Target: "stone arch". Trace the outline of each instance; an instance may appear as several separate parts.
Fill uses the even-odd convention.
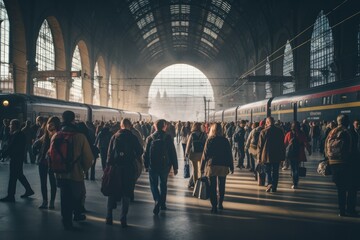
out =
[[[98,65],[99,71],[98,76],[95,76],[95,72],[93,70],[94,74],[93,79],[95,80],[96,77],[98,77],[99,81],[100,95],[100,105],[103,106],[107,106],[108,98],[108,78],[107,74],[105,61],[102,55],[100,55],[97,57],[97,61],[94,63],[98,63]],[[95,67],[96,66],[94,64],[94,69]]]
[[[74,51],[76,46],[77,45],[79,49],[81,61],[81,65],[82,69],[81,72],[82,76],[83,95],[84,103],[91,104],[92,102],[92,94],[88,94],[88,93],[92,93],[92,83],[91,79],[93,74],[92,73],[90,65],[90,57],[88,48],[86,42],[83,40],[79,40],[76,45],[73,46],[72,50],[72,54]]]

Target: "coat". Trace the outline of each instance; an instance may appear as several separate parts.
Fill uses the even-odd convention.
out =
[[[264,164],[269,163],[277,163],[285,160],[285,156],[284,135],[282,129],[279,128],[273,125],[272,125],[268,127],[261,131],[258,142],[257,150],[258,160],[259,162]]]
[[[202,140],[204,144],[204,146],[207,138],[207,137],[206,133],[203,133],[199,131],[195,131],[189,135],[188,141],[186,146],[185,155],[189,157],[190,160],[195,161],[200,161],[203,153],[201,152],[192,152],[193,134],[196,134],[199,138],[201,134],[201,137],[203,137],[199,140]]]
[[[305,152],[305,148],[307,149],[309,153],[311,152],[311,148],[307,138],[305,134],[301,131],[300,131],[296,133],[296,137],[300,146],[299,147],[299,152],[297,157],[295,160],[299,162],[305,162],[307,161]],[[294,132],[290,131],[285,136],[284,142],[285,148],[289,145],[290,141],[293,137]]]
[[[9,138],[9,140],[7,148],[3,150],[2,155],[2,157],[6,157],[9,156],[10,158],[10,164],[22,164],[24,161],[26,156],[25,151],[26,153],[26,138],[25,134],[21,131],[15,131],[17,132],[11,134]]]
[[[221,136],[214,137],[209,137],[205,145],[204,150],[201,161],[201,172],[205,172],[208,177],[215,176],[226,176],[229,172],[229,168],[233,173],[234,168],[231,147],[229,141],[225,137]]]
[[[121,177],[121,186],[119,192],[116,196],[125,196],[130,197],[134,191],[137,172],[137,159],[143,154],[143,149],[139,142],[137,138],[130,130],[126,129],[122,129],[113,135],[110,141],[108,153],[107,165],[116,166],[118,169],[118,173]],[[116,157],[117,150],[121,146],[118,144],[124,144],[125,146],[126,152],[125,156],[128,156],[122,159],[124,162],[120,162]]]

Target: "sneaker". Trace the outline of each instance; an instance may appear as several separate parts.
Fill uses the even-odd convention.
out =
[[[160,211],[160,204],[158,203],[156,203],[154,208],[153,211],[154,215],[158,215]]]
[[[48,209],[48,202],[43,202],[39,207],[39,209]]]
[[[272,189],[272,185],[268,185],[266,189],[266,192],[270,192]]]
[[[2,202],[15,202],[15,198],[14,197],[10,197],[8,196],[6,197],[5,197],[1,199],[0,200]]]
[[[165,205],[163,205],[159,208],[162,210],[167,210],[167,206]]]
[[[86,220],[86,215],[82,214],[76,214],[75,216],[74,214],[73,220],[77,222],[79,221],[83,221]]]
[[[293,185],[292,184],[291,189],[298,189],[298,186],[297,185]]]
[[[34,195],[34,191],[31,189],[27,191],[26,190],[25,194],[24,194],[19,197],[23,198],[26,198],[30,196]]]

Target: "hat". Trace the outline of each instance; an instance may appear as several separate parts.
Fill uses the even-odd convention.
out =
[[[259,124],[259,126],[264,126],[265,125],[265,121],[263,120],[261,120]]]

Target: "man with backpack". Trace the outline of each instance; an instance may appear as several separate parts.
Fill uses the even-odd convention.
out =
[[[257,146],[259,138],[260,132],[264,129],[265,123],[266,122],[262,120],[260,123],[255,122],[253,126],[253,130],[250,133],[246,143],[245,149],[248,149],[250,156],[252,170],[254,173],[255,181],[260,179],[259,184],[260,185],[264,185],[262,184],[265,180],[265,178],[262,169],[262,165],[256,166],[255,161],[257,161]],[[258,178],[263,178],[261,179]]]
[[[238,127],[233,135],[233,142],[238,152],[238,163],[236,167],[241,169],[246,167],[244,167],[245,149],[244,151],[245,143],[245,133],[246,133],[244,128],[246,124],[246,122],[245,120],[241,120],[240,123],[239,127]]]
[[[356,211],[357,185],[355,180],[358,173],[358,169],[356,169],[356,156],[352,156],[354,153],[352,149],[352,142],[351,135],[348,130],[349,123],[349,119],[347,115],[341,114],[337,118],[338,127],[331,130],[326,139],[325,144],[325,152],[328,159],[333,177],[333,181],[337,188],[338,194],[339,216],[358,216]]]
[[[137,167],[136,161],[143,154],[143,149],[135,135],[130,130],[132,126],[130,120],[125,118],[121,122],[121,128],[111,139],[109,146],[107,165],[117,168],[116,172],[120,178],[120,187],[116,189],[116,193],[108,197],[106,224],[111,226],[113,223],[113,216],[112,212],[116,207],[117,201],[121,201],[121,214],[120,221],[123,228],[127,227],[127,215],[129,207],[130,199],[133,195],[135,186]]]
[[[166,205],[167,183],[168,175],[170,171],[171,167],[173,167],[174,173],[176,176],[178,172],[178,163],[176,151],[173,140],[170,135],[166,134],[167,127],[167,123],[165,119],[161,119],[156,121],[154,125],[156,131],[151,135],[147,138],[146,143],[145,151],[143,156],[144,158],[144,164],[147,171],[149,171],[149,177],[151,190],[155,204],[153,211],[155,215],[159,214],[160,210],[166,210]],[[160,192],[158,187],[159,183],[160,178]]]
[[[92,164],[93,156],[90,146],[86,137],[84,134],[78,132],[75,123],[75,114],[71,111],[65,111],[62,116],[63,121],[61,130],[52,137],[49,150],[49,167],[56,175],[57,181],[61,194],[61,211],[63,227],[67,230],[73,230],[73,224],[72,220],[77,221],[81,221],[86,219],[85,215],[81,213],[84,182],[84,172],[88,171]]]

